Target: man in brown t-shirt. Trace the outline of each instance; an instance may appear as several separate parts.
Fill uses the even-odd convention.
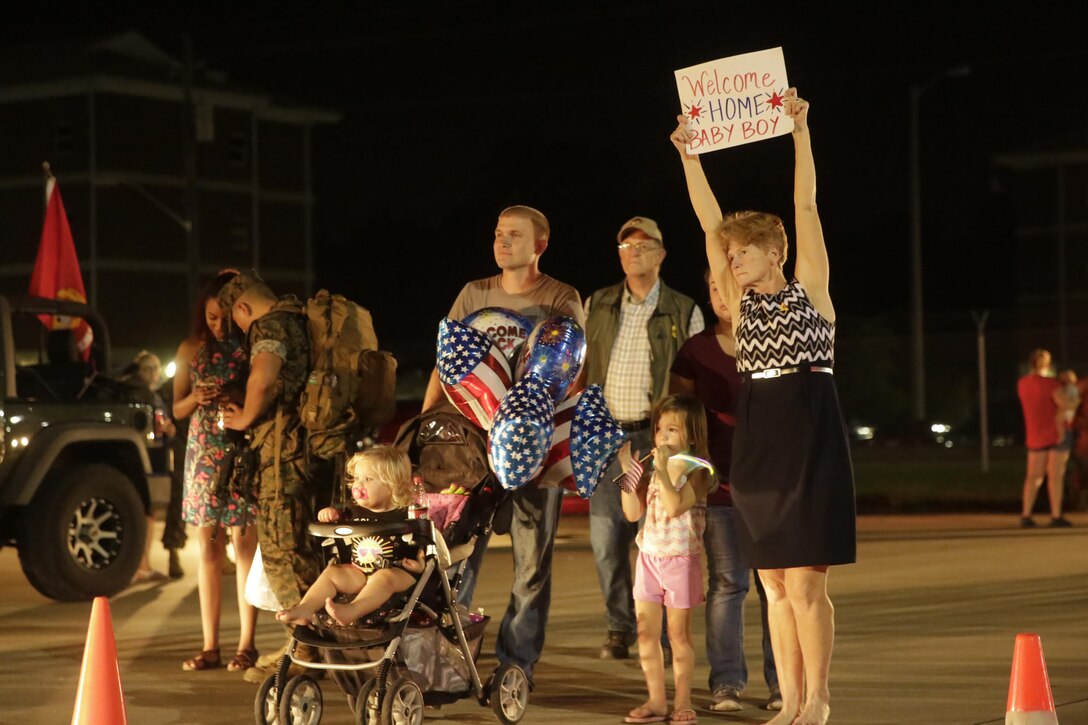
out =
[[[510,603],[502,622],[496,644],[496,653],[500,662],[518,664],[531,679],[533,666],[541,656],[550,603],[553,546],[560,512],[562,489],[541,488],[532,482],[511,494],[496,517],[504,519],[509,515],[514,569]],[[550,230],[547,220],[541,212],[526,206],[512,206],[500,213],[495,231],[493,250],[500,274],[471,282],[464,287],[451,308],[449,318],[460,320],[478,310],[489,307],[500,307],[512,310],[526,317],[534,324],[548,317],[565,315],[584,325],[584,316],[580,296],[574,288],[540,272],[539,260],[548,245]],[[480,540],[467,566],[460,590],[460,598],[463,603],[471,602],[487,541]],[[433,373],[423,405],[424,411],[440,402],[443,396],[437,373]]]

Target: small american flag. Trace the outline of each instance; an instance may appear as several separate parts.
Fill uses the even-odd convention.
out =
[[[489,451],[493,470],[502,486],[508,490],[520,488],[536,476],[550,447],[554,430],[554,405],[543,380],[538,375],[530,374],[517,381],[503,400],[495,416],[489,437]]]
[[[511,369],[506,357],[488,335],[447,317],[440,322],[437,349],[437,367],[439,378],[446,396],[467,418],[486,430],[490,430],[495,415],[511,384]]]
[[[570,448],[572,465],[578,494],[584,498],[589,498],[597,486],[604,471],[627,439],[627,435],[613,418],[605,402],[600,385],[591,385],[585,389],[579,398],[572,423]]]
[[[637,490],[638,484],[641,479],[644,469],[641,463],[636,459],[632,459],[632,469],[622,475],[616,483],[624,492],[633,493]]]

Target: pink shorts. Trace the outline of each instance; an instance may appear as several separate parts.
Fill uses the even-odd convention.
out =
[[[704,602],[702,559],[699,555],[660,557],[646,554],[640,551],[637,558],[633,593],[634,600],[656,603],[672,609],[690,609]]]

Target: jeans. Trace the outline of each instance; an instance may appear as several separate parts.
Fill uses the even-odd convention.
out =
[[[633,576],[630,557],[630,551],[638,531],[639,523],[627,521],[622,509],[620,488],[612,480],[623,472],[617,458],[605,471],[590,501],[589,507],[590,523],[590,541],[596,564],[599,583],[604,600],[607,630],[629,634],[632,641],[636,630],[633,596]],[[637,452],[645,453],[650,447],[651,431],[647,429],[629,435],[633,455]]]
[[[712,505],[707,507],[706,527],[704,538],[708,568],[708,590],[706,606],[706,648],[710,671],[709,684],[711,691],[724,687],[743,691],[749,680],[743,645],[744,617],[744,604],[752,574],[738,544],[737,533],[736,510],[731,506]],[[763,675],[769,689],[777,689],[778,683],[767,618],[767,599],[757,573],[756,584],[760,602],[762,622]]]
[[[551,597],[552,563],[555,539],[561,508],[562,490],[557,488],[542,489],[530,484],[513,492],[501,506],[512,506],[510,527],[514,572],[510,600],[502,621],[496,643],[496,655],[499,662],[519,665],[531,679],[534,664],[540,659],[543,648]],[[467,606],[471,603],[489,538],[477,540],[473,553],[467,563],[459,590],[458,601]]]

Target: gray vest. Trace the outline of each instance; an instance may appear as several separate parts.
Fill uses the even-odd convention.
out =
[[[688,337],[688,328],[695,305],[694,300],[669,288],[661,281],[657,305],[647,324],[647,330],[651,351],[650,363],[653,386],[651,402],[655,402],[663,396],[668,373],[679,349]],[[612,348],[619,328],[620,312],[626,283],[622,283],[596,291],[591,295],[589,313],[586,323],[587,339],[587,383],[604,385],[609,367]]]

